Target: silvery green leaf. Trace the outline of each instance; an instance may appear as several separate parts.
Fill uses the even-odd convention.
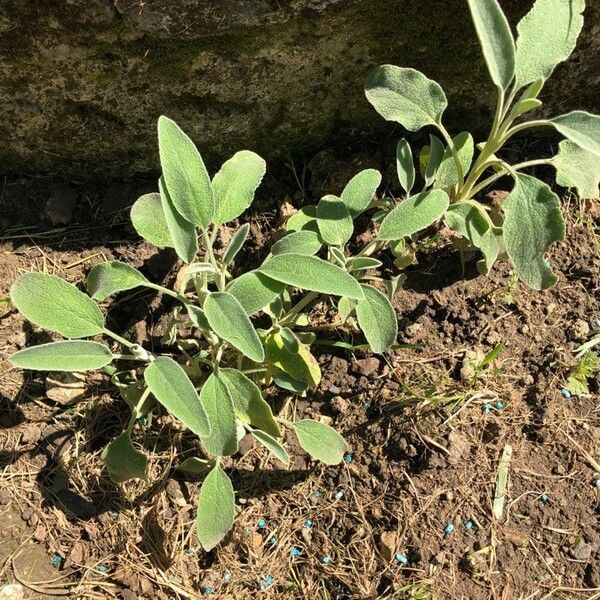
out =
[[[165,186],[162,177],[159,181],[159,185],[162,208],[171,240],[178,256],[186,263],[191,263],[198,251],[198,242],[196,228],[194,224],[188,221],[178,213],[172,202],[170,195]]]
[[[290,375],[284,371],[280,370],[274,370],[272,373],[274,383],[279,387],[285,390],[298,394],[303,394],[310,386],[304,382],[296,380]]]
[[[78,338],[94,336],[104,332],[104,318],[96,303],[73,285],[53,275],[41,273],[25,273],[19,277],[11,287],[10,294],[11,302],[23,316],[36,325],[58,333],[68,338]]]
[[[195,475],[204,474],[211,470],[215,465],[215,461],[213,460],[202,459],[198,457],[193,456],[185,459],[177,465],[176,470],[181,471]]]
[[[210,374],[200,390],[200,403],[208,418],[210,425],[210,435],[202,439],[202,445],[209,454],[216,456],[224,456],[236,454],[238,447],[236,420],[233,402],[229,389],[219,370]]]
[[[556,170],[556,182],[560,185],[567,188],[575,188],[580,198],[596,198],[600,196],[599,188],[600,180],[600,156],[585,150],[569,140],[563,140],[559,145],[559,152],[551,161]]]
[[[215,207],[212,186],[205,166],[198,150],[193,142],[180,128],[174,121],[162,115],[158,122],[158,130],[159,152],[163,179],[174,209],[186,220],[202,228],[208,227],[214,217]],[[170,226],[168,231],[173,234]],[[169,220],[165,212],[168,224]]]
[[[134,448],[128,432],[123,432],[106,446],[102,452],[101,457],[104,462],[111,480],[115,483],[123,483],[131,479],[147,479],[146,473],[148,462],[146,455]]]
[[[202,274],[214,274],[215,270],[214,266],[208,262],[194,262],[186,267],[186,274],[189,279],[197,275]]]
[[[439,125],[444,111],[447,106],[447,99],[441,87],[417,70],[389,65],[382,65],[375,69],[368,78],[365,84],[365,91],[367,98],[381,116],[387,120],[398,122],[410,131],[414,132],[428,125]]]
[[[418,232],[428,227],[443,215],[449,206],[449,197],[442,189],[434,189],[408,198],[402,202],[391,211],[387,215],[382,222],[378,238],[384,240],[398,240]]]
[[[411,149],[408,142],[404,137],[398,141],[396,152],[396,165],[399,182],[407,195],[409,195],[413,187],[415,180],[415,167]]]
[[[527,99],[518,101],[512,108],[509,115],[513,118],[516,118],[528,112],[537,108],[543,104],[538,98]]]
[[[286,288],[285,284],[270,278],[258,271],[249,271],[229,283],[226,290],[237,299],[244,309],[247,315],[253,315],[273,302]]]
[[[346,258],[343,251],[338,248],[334,247],[330,247],[329,250],[331,257],[340,267],[344,268],[346,265]]]
[[[299,381],[313,387],[319,385],[321,378],[321,373],[319,365],[307,346],[297,341],[295,347],[290,348],[289,339],[287,344],[280,331],[272,331],[265,338],[266,361],[270,368],[284,372],[291,376],[295,381]]]
[[[341,195],[341,200],[346,206],[352,218],[354,218],[360,214],[366,209],[373,198],[381,182],[381,173],[375,169],[365,169],[353,177],[345,187]]]
[[[271,407],[263,398],[259,387],[239,370],[231,368],[222,368],[219,372],[220,376],[225,383],[231,396],[236,417],[245,424],[261,430],[274,437],[281,437],[281,433],[272,413]]]
[[[203,310],[199,307],[195,305],[190,304],[186,304],[186,309],[189,317],[193,325],[205,331],[210,331],[210,326],[207,320]]]
[[[398,332],[397,318],[394,310],[388,298],[378,290],[372,286],[363,284],[362,288],[365,296],[364,300],[359,300],[356,305],[356,312],[358,323],[366,338],[373,352],[378,353],[382,353],[395,343]]]
[[[534,289],[543,290],[555,285],[557,279],[545,259],[544,254],[553,242],[564,239],[565,228],[560,209],[559,199],[546,184],[528,175],[518,173],[513,190],[500,206],[505,214],[502,230],[505,247],[518,278]]]
[[[493,83],[498,87],[506,90],[512,81],[515,71],[515,43],[507,20],[497,0],[467,0],[475,27],[483,52],[484,57]]]
[[[168,228],[166,222],[159,193],[149,193],[138,198],[131,208],[130,215],[131,221],[138,234],[147,241],[158,247],[173,247]]]
[[[437,170],[435,183],[436,187],[446,188],[459,184],[459,177],[454,159],[450,148],[446,147],[439,169]],[[464,175],[469,171],[473,159],[474,151],[474,143],[473,138],[469,132],[462,132],[453,138],[453,144],[456,152]]]
[[[43,344],[24,349],[12,354],[9,358],[10,363],[17,368],[44,371],[60,371],[79,372],[98,369],[107,365],[113,360],[113,356],[109,348],[97,342],[83,341],[60,341]]]
[[[206,438],[210,433],[209,419],[200,402],[194,386],[183,368],[171,358],[166,356],[160,356],[150,363],[144,373],[144,378],[149,389],[154,396],[171,414],[177,418],[194,433],[202,438]]]
[[[290,459],[285,447],[273,437],[264,431],[251,429],[250,430],[251,435],[279,460],[285,465],[289,465]]]
[[[286,230],[290,232],[296,231],[307,230],[319,233],[317,221],[317,210],[316,205],[309,205],[304,207],[303,207],[291,216],[287,221],[286,226]]]
[[[357,256],[350,258],[347,262],[347,267],[350,272],[355,272],[363,270],[376,269],[382,265],[381,261],[370,257]]]
[[[548,79],[556,65],[568,58],[574,49],[584,21],[582,13],[585,7],[585,0],[536,0],[532,8],[522,19],[517,26],[518,35],[516,47],[516,84],[518,88],[539,79]]]
[[[403,284],[406,280],[406,274],[398,274],[385,282],[387,290],[388,300],[392,301],[397,291]]]
[[[279,330],[279,334],[283,342],[288,351],[294,353],[298,353],[300,348],[300,343],[298,339],[294,333],[289,327],[283,327]]]
[[[335,465],[341,462],[347,449],[347,444],[341,435],[333,428],[325,424],[310,419],[306,419],[294,423],[293,427],[301,447],[313,458],[322,462],[328,465]]]
[[[271,257],[260,267],[259,271],[271,278],[294,287],[305,290],[359,299],[364,296],[358,282],[341,268],[316,257],[290,253]]]
[[[259,363],[264,360],[264,349],[256,331],[240,302],[230,292],[214,292],[207,296],[203,305],[204,314],[212,330],[221,338],[230,344],[251,360]]]
[[[325,195],[319,202],[317,206],[317,222],[321,236],[328,245],[338,246],[342,246],[351,238],[353,231],[353,221],[347,206],[340,198],[332,195]]]
[[[425,187],[430,187],[435,180],[437,171],[443,159],[445,148],[440,139],[436,136],[430,134],[429,139],[430,139],[429,150],[426,161],[426,166],[424,170]]]
[[[150,283],[146,277],[136,269],[124,263],[117,261],[107,261],[94,266],[89,273],[87,277],[86,284],[88,291],[92,298],[98,301],[102,301],[112,294],[123,291],[146,285]]]
[[[276,255],[290,253],[294,253],[308,255],[314,255],[321,249],[322,243],[317,233],[309,230],[300,230],[288,234],[273,244],[271,248],[272,255]]]
[[[200,491],[198,501],[196,525],[198,540],[205,551],[210,551],[221,541],[233,526],[235,515],[235,496],[231,480],[219,465],[216,465],[203,481]]]
[[[342,322],[345,323],[349,317],[355,310],[358,301],[351,299],[342,297],[339,301],[337,307],[338,313]]]
[[[552,119],[549,121],[561,134],[584,149],[600,157],[600,116],[589,113],[585,111],[573,111],[569,113]]]
[[[542,78],[536,80],[530,84],[525,88],[518,101],[521,102],[526,100],[533,99],[537,98],[543,87],[545,82],[546,81]]]
[[[223,264],[228,265],[232,263],[235,257],[246,241],[250,228],[249,223],[246,223],[238,229],[231,239],[223,255]]]
[[[266,162],[257,154],[247,150],[238,152],[223,164],[220,170],[215,175],[212,181],[215,201],[215,212],[214,221],[216,225],[228,222],[238,217],[251,205],[256,190],[259,186],[266,171]]]

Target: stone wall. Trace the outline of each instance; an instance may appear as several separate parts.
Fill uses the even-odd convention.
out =
[[[174,118],[195,139],[209,163],[219,161],[241,148],[253,149],[271,160],[295,152],[313,152],[333,141],[350,141],[391,131],[392,125],[383,121],[368,104],[361,88],[368,71],[383,61],[418,68],[442,84],[451,102],[447,117],[452,128],[480,129],[487,125],[494,94],[476,43],[465,0],[201,0],[0,0],[0,172],[54,172],[77,178],[106,180],[155,171],[158,163],[155,124],[160,113]],[[559,68],[543,93],[549,109],[562,112],[576,107],[599,110],[600,0],[588,0],[585,29],[574,57]],[[532,0],[501,0],[513,25],[527,9]]]

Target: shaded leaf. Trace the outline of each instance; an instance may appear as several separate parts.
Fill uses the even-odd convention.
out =
[[[148,460],[145,454],[135,449],[132,443],[128,432],[123,432],[106,446],[102,453],[101,457],[104,462],[111,480],[115,483],[120,484],[132,479],[147,479],[146,475]]]
[[[306,255],[314,255],[321,249],[322,244],[318,234],[309,230],[301,230],[288,234],[273,244],[271,251],[272,255],[277,255],[281,254],[294,253]]]
[[[274,370],[271,374],[276,385],[285,390],[298,394],[302,394],[310,387],[306,383],[296,380],[287,373],[280,370]]]
[[[285,372],[295,380],[303,383],[312,387],[316,386],[320,383],[321,377],[321,373],[319,365],[307,346],[301,342],[296,338],[295,348],[290,345],[289,341],[286,342],[280,331],[272,331],[266,337],[264,341],[266,356],[266,361],[269,367]]]
[[[397,143],[396,154],[396,165],[399,182],[407,195],[409,195],[413,187],[415,180],[415,167],[411,149],[407,140],[403,138]]]
[[[346,206],[352,218],[354,218],[360,214],[366,209],[373,198],[381,182],[381,173],[375,169],[365,169],[353,177],[344,188],[341,195],[341,200]]]
[[[236,278],[227,286],[226,290],[237,299],[242,306],[247,315],[252,315],[263,309],[275,300],[285,289],[286,285],[270,278],[258,271],[249,271]]]
[[[171,239],[165,218],[159,193],[149,193],[138,198],[131,208],[130,215],[131,221],[138,234],[145,240],[158,247],[173,247],[173,243]]]
[[[563,187],[576,189],[578,195],[582,198],[599,198],[600,172],[600,157],[580,147],[576,144],[568,140],[563,140],[559,145],[559,152],[551,161],[556,170],[556,182]]]
[[[333,428],[325,424],[310,419],[306,419],[294,423],[293,427],[301,447],[313,458],[322,462],[328,465],[335,465],[341,462],[347,449],[347,444],[341,435]]]
[[[104,301],[111,294],[127,290],[150,283],[146,277],[136,269],[124,263],[117,261],[107,261],[94,266],[89,273],[87,277],[86,284],[88,291],[94,300]]]
[[[430,144],[426,147],[427,151],[420,156],[424,162],[423,176],[425,180],[426,187],[430,187],[435,181],[437,171],[443,159],[445,148],[440,139],[437,136],[429,134]]]
[[[250,229],[249,223],[246,223],[237,230],[231,239],[223,255],[223,263],[227,265],[231,264],[237,254],[242,247],[246,240]]]
[[[366,338],[373,352],[382,353],[395,343],[398,332],[397,318],[394,310],[388,298],[378,290],[372,286],[363,284],[362,287],[365,297],[363,300],[359,300],[356,305],[356,312],[358,323]]]
[[[290,462],[290,458],[284,446],[273,437],[264,431],[251,429],[250,431],[251,435],[279,460],[287,466]]]
[[[113,356],[108,347],[94,341],[60,341],[43,344],[18,351],[8,358],[13,366],[23,369],[29,369],[41,371],[61,371],[78,372],[98,369],[107,365],[112,361]]]
[[[307,230],[319,233],[317,221],[317,210],[316,205],[309,205],[304,207],[303,207],[291,216],[287,221],[286,226],[286,230],[290,232],[296,231]]]
[[[238,443],[236,427],[236,420],[232,398],[224,379],[220,376],[220,370],[210,374],[200,391],[200,401],[210,424],[210,436],[202,439],[202,445],[209,454],[216,456],[234,455],[238,448]]]
[[[337,246],[342,246],[351,238],[353,231],[353,221],[347,206],[340,198],[332,195],[327,195],[320,200],[317,206],[317,222],[321,236],[327,244]]]
[[[203,459],[193,456],[185,459],[175,468],[179,471],[181,471],[195,475],[204,474],[213,469],[216,461]]]

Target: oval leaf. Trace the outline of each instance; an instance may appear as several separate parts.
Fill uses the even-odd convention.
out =
[[[306,230],[301,230],[290,233],[279,240],[271,247],[271,254],[274,255],[293,253],[308,255],[315,255],[321,248],[322,244],[318,234],[312,231]]]
[[[519,173],[512,191],[501,206],[505,216],[502,229],[504,242],[507,253],[520,280],[535,289],[541,290],[549,288],[556,283],[557,279],[545,259],[544,254],[553,242],[564,239],[565,228],[560,209],[559,199],[546,184],[533,177]]]
[[[454,159],[450,148],[446,146],[441,163],[436,174],[436,187],[447,188],[459,184],[459,177]],[[466,132],[462,132],[453,138],[453,144],[461,166],[463,175],[467,173],[470,169],[474,153],[474,140],[470,133]]]
[[[96,303],[73,285],[53,275],[38,273],[27,273],[20,276],[11,288],[10,295],[12,304],[30,321],[36,325],[58,333],[68,338],[78,338],[94,336],[104,332],[104,318]]]
[[[173,247],[173,243],[171,239],[165,218],[159,193],[150,193],[140,197],[133,205],[130,212],[131,221],[138,234],[147,241],[158,247]]]
[[[203,309],[207,320],[211,328],[217,335],[230,344],[250,359],[259,363],[264,360],[264,351],[260,339],[241,304],[230,292],[216,292],[207,296],[204,302]]]
[[[252,315],[270,304],[285,290],[286,286],[280,282],[276,281],[257,271],[250,271],[233,280],[228,286],[226,291],[235,297],[242,306],[247,315]]]
[[[308,230],[317,233],[319,232],[316,218],[317,214],[315,205],[309,205],[304,207],[303,207],[291,216],[286,223],[286,230],[290,232],[305,230]]]
[[[585,111],[574,111],[549,120],[561,134],[584,149],[600,157],[600,116],[589,113]]]
[[[358,299],[363,297],[362,291],[358,282],[341,268],[316,257],[292,253],[270,257],[258,270],[273,279],[301,289],[306,290]]]
[[[352,218],[354,218],[360,214],[366,209],[373,198],[381,182],[382,177],[380,172],[375,169],[365,169],[353,177],[345,187],[341,195],[341,200],[346,206]]]
[[[151,362],[144,372],[144,378],[150,390],[157,400],[173,415],[177,418],[194,433],[202,438],[206,438],[210,433],[209,419],[200,402],[194,386],[183,368],[170,357],[162,356]]]
[[[106,446],[102,453],[101,457],[104,462],[111,480],[115,483],[120,484],[132,479],[147,479],[146,473],[148,462],[146,455],[134,448],[128,432],[123,432],[116,438]]]
[[[428,227],[445,213],[449,205],[449,197],[442,189],[436,189],[407,198],[386,215],[380,227],[379,239],[386,240],[397,240],[411,235]]]
[[[92,268],[86,280],[86,285],[89,293],[94,300],[102,301],[112,294],[130,289],[150,283],[146,277],[136,269],[124,263],[117,261],[108,261],[99,264]]]
[[[255,430],[251,429],[250,431],[251,435],[279,460],[287,466],[290,462],[290,458],[284,446],[278,442],[275,438],[261,430]]]
[[[398,332],[397,318],[394,310],[388,298],[378,290],[372,286],[363,284],[362,288],[365,296],[365,300],[359,300],[355,307],[358,323],[366,338],[373,352],[382,353],[395,343]]]
[[[232,398],[224,379],[222,378],[219,370],[209,376],[200,391],[200,401],[208,417],[210,425],[210,436],[202,439],[202,445],[209,454],[216,456],[234,455],[238,448],[236,420]]]
[[[497,0],[468,0],[469,6],[474,24],[493,83],[500,88],[506,90],[513,78],[515,70],[515,43],[508,22]]]
[[[227,265],[231,264],[237,254],[245,242],[247,238],[250,228],[249,222],[239,228],[231,239],[223,255],[223,263]]]
[[[600,194],[599,188],[600,182],[600,156],[587,151],[568,140],[563,140],[559,145],[559,152],[551,161],[556,170],[556,182],[563,187],[576,189],[578,195],[582,198],[598,198]]]
[[[214,223],[218,225],[231,221],[239,216],[251,205],[256,190],[260,184],[266,172],[266,162],[257,154],[247,150],[238,152],[223,164],[221,168],[215,175],[212,182],[215,201],[215,212]]]
[[[178,213],[189,222],[203,228],[207,227],[212,220],[215,212],[213,193],[211,183],[205,166],[198,150],[193,142],[180,128],[174,121],[162,115],[158,121],[158,136],[160,160],[164,181],[172,203]]]
[[[313,458],[322,462],[328,465],[335,465],[341,462],[347,449],[347,444],[341,435],[333,428],[325,424],[310,419],[306,419],[294,423],[293,427],[301,447]]]
[[[198,251],[198,240],[195,225],[188,221],[178,213],[173,204],[170,195],[165,186],[162,177],[159,181],[160,194],[163,212],[171,240],[178,256],[186,263],[191,263]]]
[[[280,331],[273,331],[268,334],[265,339],[266,359],[270,368],[282,371],[291,376],[293,380],[301,382],[312,387],[316,386],[320,383],[321,377],[321,373],[319,365],[307,346],[296,339],[293,347],[282,335]]]
[[[272,413],[270,406],[263,398],[258,386],[239,370],[230,368],[222,368],[219,372],[220,376],[225,383],[231,396],[236,417],[241,421],[246,424],[259,429],[275,437],[280,437],[281,433]]]
[[[19,351],[10,356],[9,360],[12,365],[19,368],[43,371],[60,371],[79,372],[98,369],[107,365],[112,361],[113,356],[109,349],[102,344],[91,341],[60,341],[39,345]]]
[[[423,174],[425,181],[427,187],[431,186],[435,180],[438,169],[440,167],[444,154],[445,149],[444,145],[438,137],[430,134],[429,138],[430,142],[427,153],[423,155],[422,159],[425,164],[425,168]]]
[[[353,227],[352,218],[347,207],[341,199],[332,195],[327,195],[320,200],[317,206],[317,219],[320,235],[327,244],[337,246],[342,246],[352,237]]]
[[[517,26],[518,36],[516,47],[516,83],[518,88],[539,79],[547,79],[551,74],[555,66],[568,58],[574,49],[584,21],[582,13],[585,8],[585,0],[536,0],[532,8],[521,20]]]
[[[208,552],[216,546],[225,536],[233,526],[235,514],[235,495],[231,481],[221,467],[217,465],[212,469],[203,482],[199,494],[196,525],[198,539],[204,550]]]
[[[429,79],[419,71],[409,68],[404,68],[391,65],[382,65],[373,71],[366,81],[365,90],[367,98],[381,116],[387,120],[398,122],[410,131],[414,132],[426,126],[440,124],[443,112],[447,106],[447,99],[440,85]]]
[[[413,187],[415,180],[415,168],[411,149],[407,140],[403,138],[397,143],[396,154],[396,165],[399,182],[407,194],[409,194]]]

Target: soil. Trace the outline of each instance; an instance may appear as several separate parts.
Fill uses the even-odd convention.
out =
[[[464,262],[443,235],[421,244],[417,263],[406,270],[407,280],[395,297],[402,348],[382,357],[320,345],[316,350],[324,375],[320,388],[292,405],[296,415],[326,419],[345,435],[351,449],[343,465],[323,468],[297,452],[288,470],[245,440],[239,457],[227,465],[238,495],[238,514],[234,530],[218,548],[208,554],[199,549],[194,532],[195,501],[200,479],[185,479],[174,466],[195,444],[168,416],[135,430],[151,458],[151,480],[115,486],[106,476],[99,454],[127,419],[127,410],[102,376],[90,375],[74,396],[49,394],[43,373],[23,374],[0,361],[0,586],[20,582],[25,598],[201,598],[307,598],[332,599],[407,598],[463,599],[596,598],[600,593],[600,491],[596,486],[600,441],[600,379],[596,373],[587,395],[564,398],[560,392],[575,361],[574,350],[597,332],[600,315],[600,221],[595,207],[564,199],[569,235],[550,252],[560,283],[543,294],[517,283],[506,264],[499,264],[488,277],[478,275],[471,256]],[[0,247],[0,299],[21,271],[46,269],[79,284],[93,265],[107,257],[123,260],[141,269],[155,281],[173,281],[179,266],[171,251],[157,252],[135,239],[122,212],[135,186],[100,191],[105,213],[86,214],[85,187],[78,187],[78,205],[66,194],[72,214],[45,226],[15,227],[9,207],[29,200],[33,216],[45,211],[29,179],[7,186],[5,234]],[[136,290],[120,295],[106,306],[110,323],[147,344],[158,344],[170,304],[157,296]],[[0,357],[49,337],[0,304]],[[278,234],[279,216],[251,220],[254,244],[243,259],[257,262],[267,239]],[[503,449],[513,448],[502,518],[492,516],[496,479]],[[470,365],[497,347],[502,350],[488,367],[474,371]],[[362,343],[359,335],[349,330],[341,335],[345,342]],[[287,199],[297,205],[301,195]],[[278,407],[282,396],[272,395]]]

